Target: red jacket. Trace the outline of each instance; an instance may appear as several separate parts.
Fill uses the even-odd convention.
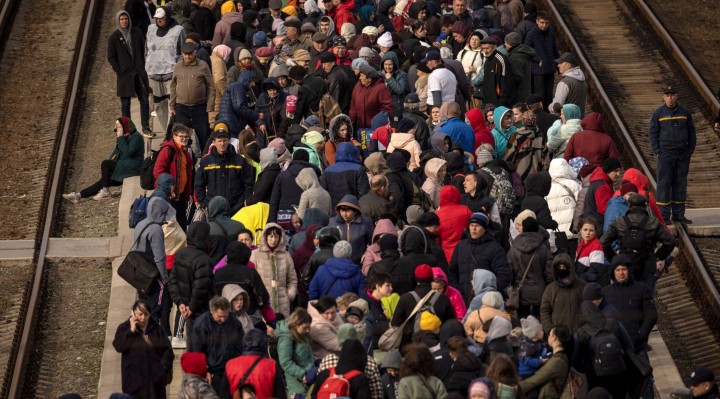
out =
[[[613,195],[613,183],[601,167],[597,167],[592,173],[589,178],[590,183],[601,180],[604,184],[600,186],[595,190],[594,195],[595,203],[597,212],[601,215],[603,215],[607,209],[608,203]]]
[[[456,246],[462,238],[463,232],[468,226],[472,211],[466,206],[460,203],[461,196],[459,190],[454,186],[448,185],[442,187],[440,192],[439,209],[435,212],[440,221],[437,232],[439,242],[445,254],[447,259],[451,259]]]
[[[245,382],[252,385],[255,389],[257,398],[262,399],[275,397],[277,364],[274,360],[265,358],[254,368]],[[233,394],[238,388],[242,379],[259,356],[257,355],[242,355],[227,362],[225,367],[231,394]]]
[[[354,0],[346,0],[345,2],[341,2],[334,10],[327,14],[332,18],[335,25],[335,29],[338,34],[341,32],[342,25],[345,23],[349,23],[354,24],[355,20],[353,13],[355,4],[354,5]]]
[[[473,155],[481,144],[489,144],[495,148],[494,136],[488,127],[487,127],[483,113],[480,109],[474,108],[467,112],[466,116],[475,134],[475,142],[473,150]]]
[[[589,165],[584,166],[581,170],[581,175],[587,175],[582,173],[584,171],[591,171],[602,164],[605,159],[609,157],[619,158],[619,153],[613,141],[608,135],[604,133],[604,122],[603,117],[600,113],[592,112],[582,119],[581,124],[583,130],[572,135],[566,147],[564,154],[564,158],[568,161],[576,157],[582,157],[588,160]]]
[[[368,87],[363,86],[360,82],[356,83],[352,93],[349,115],[354,127],[358,129],[371,127],[371,121],[374,116],[383,111],[388,112],[389,115],[393,110],[391,95],[382,78],[377,76]]]
[[[156,181],[160,174],[167,173],[171,175],[175,180],[175,196],[179,198],[178,176],[181,166],[180,154],[173,140],[172,139],[163,141],[153,170],[153,174]],[[184,149],[187,161],[185,171],[187,177],[185,187],[183,191],[185,200],[190,198],[193,194],[193,158],[187,149]]]

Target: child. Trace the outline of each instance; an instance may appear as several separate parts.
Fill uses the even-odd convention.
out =
[[[525,379],[535,374],[537,371],[546,361],[547,350],[543,341],[544,334],[541,323],[533,316],[531,315],[526,318],[521,319],[522,333],[520,336],[520,343],[518,355],[518,371],[520,376]]]
[[[466,306],[461,294],[457,289],[449,285],[447,276],[441,268],[437,267],[432,267],[433,275],[433,280],[431,284],[432,289],[447,296],[449,299],[456,313],[457,320],[461,321],[467,311]]]
[[[362,342],[366,335],[366,327],[365,320],[369,313],[369,306],[367,301],[363,299],[357,299],[349,304],[345,312],[344,317],[345,322],[353,325],[356,331],[358,339]]]
[[[359,298],[357,294],[349,292],[345,293],[336,299],[337,309],[340,314],[343,318],[350,304],[358,300]]]
[[[205,354],[197,352],[185,352],[181,358],[181,367],[184,373],[183,379],[181,383],[180,392],[185,392],[190,397],[202,398],[211,397],[215,392],[208,382],[208,378],[206,358]]]
[[[440,105],[432,105],[430,114],[430,118],[427,120],[428,126],[431,132],[434,131],[435,127],[439,125],[441,121]],[[450,143],[444,151],[449,153],[451,144]]]
[[[596,235],[597,229],[597,222],[592,218],[587,217],[580,220],[580,240],[576,251],[575,266],[575,271],[578,277],[587,282],[595,282],[603,286],[609,284],[609,276],[606,270],[605,259],[602,245]]]
[[[399,374],[402,362],[402,358],[398,350],[392,350],[386,354],[383,360],[382,367],[385,371],[381,378],[381,381],[383,389],[383,395],[384,399],[394,399],[398,396]]]

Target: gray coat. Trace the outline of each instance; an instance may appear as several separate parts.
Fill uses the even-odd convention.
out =
[[[165,200],[156,197],[150,199],[147,208],[147,217],[138,223],[134,230],[133,237],[134,243],[131,249],[141,252],[149,262],[154,262],[158,269],[165,285],[168,281],[165,257],[164,234],[162,228],[162,224],[166,223],[166,217],[170,206]]]

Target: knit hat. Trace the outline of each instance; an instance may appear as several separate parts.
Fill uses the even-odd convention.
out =
[[[367,47],[362,47],[359,51],[358,55],[361,57],[375,57],[375,53],[371,48]]]
[[[539,103],[543,101],[543,98],[536,94],[532,94],[526,98],[525,103],[528,105]]]
[[[469,396],[478,395],[482,397],[490,398],[494,398],[494,382],[488,378],[482,377],[474,380],[470,383],[469,390]]]
[[[361,58],[357,58],[353,60],[351,64],[351,69],[354,71],[359,71],[360,67],[362,67],[364,65],[369,65],[367,61],[365,59]]]
[[[515,223],[522,223],[525,219],[529,217],[535,219],[537,218],[536,214],[531,210],[528,209],[523,211],[518,214],[515,220]]]
[[[403,118],[398,122],[396,131],[400,133],[407,133],[415,127],[415,122],[407,118]]]
[[[433,278],[432,268],[429,265],[425,264],[421,264],[416,267],[414,273],[416,280],[424,280],[428,282]]]
[[[297,49],[293,54],[292,58],[297,61],[311,61],[311,58],[310,54],[307,50],[303,49]]]
[[[384,47],[388,47],[388,48],[393,46],[393,41],[392,36],[390,32],[385,32],[384,34],[380,36],[377,40],[377,44],[380,46]]]
[[[615,256],[612,261],[610,270],[611,272],[611,278],[615,279],[614,278],[614,272],[615,268],[622,265],[627,267],[630,268],[632,267],[632,262],[629,256],[628,256],[624,254],[620,254]]]
[[[620,162],[617,158],[611,157],[607,157],[602,163],[602,169],[606,174],[616,170],[622,168],[622,166]]]
[[[272,51],[269,47],[265,46],[257,49],[255,53],[257,57],[268,57],[268,58],[273,56],[273,52]]]
[[[493,160],[493,146],[488,143],[483,143],[477,148],[476,153],[476,162],[478,166],[482,167],[487,163]]]
[[[377,37],[379,33],[377,28],[373,26],[367,26],[363,28],[361,32],[363,34],[371,35],[375,37]]]
[[[294,6],[290,5],[287,6],[281,9],[281,11],[293,17],[297,17],[298,12],[296,8]]]
[[[419,205],[412,205],[407,208],[406,213],[406,217],[407,221],[409,224],[413,224],[423,215],[424,211]]]
[[[522,39],[520,35],[516,32],[512,32],[505,36],[505,43],[506,43],[512,47],[514,47],[520,44]]]
[[[632,195],[628,201],[630,207],[646,207],[647,203],[645,196],[636,193]]]
[[[489,225],[489,221],[487,217],[484,213],[478,212],[474,213],[473,213],[469,221],[470,224],[478,224],[487,229],[488,225]]]
[[[286,111],[290,113],[294,113],[296,111],[297,101],[297,96],[293,95],[288,95],[286,98]],[[302,79],[297,79],[300,80]]]
[[[542,331],[542,325],[538,319],[531,315],[530,314],[527,318],[523,318],[520,320],[522,328],[522,333],[527,337],[532,339],[532,338],[536,337],[539,332]]]
[[[361,65],[359,68],[360,73],[371,79],[375,78],[377,74],[377,71],[372,67],[368,65]]]
[[[457,33],[461,35],[465,38],[469,38],[471,32],[467,25],[461,21],[458,20],[453,23],[452,27],[452,31],[453,33]]]
[[[268,144],[268,148],[273,148],[278,156],[280,156],[286,152],[287,150],[285,144],[285,142],[283,138],[275,138]]]
[[[248,58],[252,58],[252,54],[249,50],[245,49],[241,49],[238,56],[238,60],[246,59]]]
[[[418,218],[416,223],[421,227],[425,227],[438,226],[440,223],[439,217],[433,212],[425,212]]]
[[[336,56],[328,51],[323,51],[325,52],[320,53],[317,58],[322,63],[335,63],[336,61]]]
[[[378,241],[378,245],[381,251],[392,250],[397,250],[399,247],[398,241],[398,237],[392,234],[384,234]]]
[[[207,366],[206,357],[204,353],[198,352],[185,352],[181,357],[181,367],[184,373],[192,374],[203,377],[207,375]]]
[[[442,324],[441,320],[434,314],[428,311],[425,311],[421,313],[419,326],[421,331],[428,331],[437,332],[440,328]]]
[[[589,282],[585,287],[583,291],[582,298],[583,300],[587,300],[591,301],[602,298],[602,288],[599,284],[594,282]]]
[[[317,30],[315,26],[310,22],[305,22],[307,23],[303,23],[301,27],[301,31],[302,33],[313,32],[313,33],[317,32]]]
[[[345,323],[338,327],[337,332],[337,341],[339,346],[343,345],[345,341],[352,339],[356,340],[358,339],[357,332],[354,326],[348,323]]]
[[[350,258],[352,255],[352,247],[349,242],[345,240],[341,240],[336,243],[333,247],[333,258]]]
[[[252,40],[254,45],[257,46],[267,46],[267,35],[266,33],[262,31],[258,31],[253,35]]]
[[[400,369],[402,364],[402,357],[399,350],[395,349],[386,353],[386,354],[382,362],[382,368],[387,368]]]
[[[294,80],[298,80],[299,81],[303,79],[307,73],[307,70],[303,67],[299,65],[295,65],[289,69],[289,77]]]
[[[623,196],[627,194],[628,193],[637,193],[638,191],[638,187],[633,183],[627,180],[623,180],[621,183],[620,191],[620,195]]]

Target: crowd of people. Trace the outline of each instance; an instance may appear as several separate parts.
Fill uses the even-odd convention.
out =
[[[155,189],[134,232],[134,249],[157,267],[159,276],[132,306],[132,316],[118,328],[113,345],[122,355],[122,389],[133,398],[164,398],[172,377],[173,349],[183,349],[180,398],[473,398],[558,398],[577,382],[595,398],[653,397],[653,380],[648,358],[648,338],[658,318],[653,299],[656,280],[670,267],[675,242],[666,225],[691,222],[684,214],[688,164],[696,142],[691,113],[679,104],[672,85],[662,88],[664,104],[653,114],[648,138],[658,159],[658,197],[651,193],[647,177],[635,168],[624,168],[600,113],[586,113],[587,84],[575,55],[560,52],[548,14],[521,0],[441,0],[437,1],[305,0],[176,0],[167,4],[130,0],[115,18],[117,29],[108,40],[108,59],[116,74],[122,116],[115,121],[116,149],[101,166],[101,179],[90,187],[63,196],[74,204],[87,197],[100,201],[113,197],[110,188],[149,170]],[[143,135],[150,140],[152,115],[166,135],[158,154],[144,161]],[[694,397],[717,397],[717,388],[702,369],[691,385]],[[141,133],[130,119],[131,97],[139,98]]]

